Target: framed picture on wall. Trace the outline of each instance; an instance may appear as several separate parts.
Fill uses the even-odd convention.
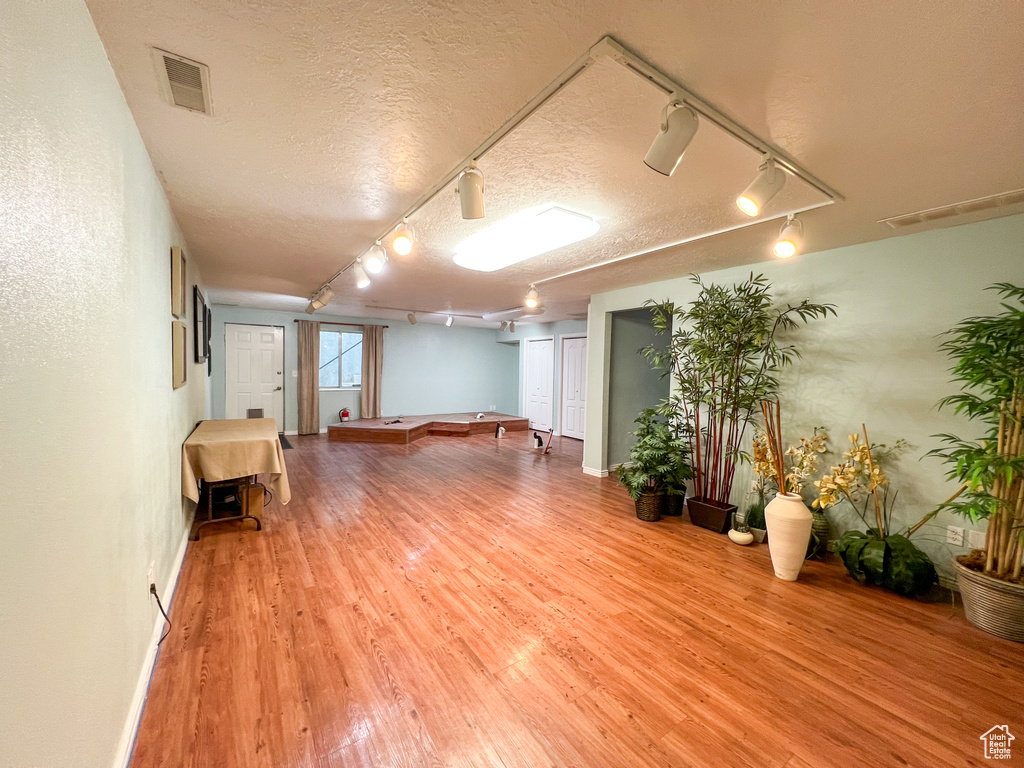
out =
[[[187,348],[186,325],[183,321],[172,321],[172,381],[174,390],[185,384],[187,379]]]
[[[196,363],[206,362],[208,354],[207,309],[204,298],[198,286],[193,285],[193,322],[194,359]]]
[[[186,261],[181,247],[171,246],[171,314],[176,317],[182,318],[186,317]]]
[[[206,313],[206,343],[207,365],[207,373],[208,377],[212,375],[212,353],[211,349],[212,333],[212,310],[207,306]]]

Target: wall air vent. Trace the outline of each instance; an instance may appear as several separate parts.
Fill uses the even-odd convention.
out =
[[[152,50],[158,78],[163,96],[170,104],[195,112],[211,115],[213,110],[210,96],[209,69],[206,65],[154,47]]]
[[[1011,206],[1024,203],[1024,188],[988,196],[893,217],[878,220],[894,229],[987,210]]]

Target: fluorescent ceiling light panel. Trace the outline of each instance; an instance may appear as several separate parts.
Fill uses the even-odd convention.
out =
[[[457,246],[454,261],[458,266],[479,271],[493,272],[540,255],[589,238],[598,232],[600,225],[593,218],[549,204],[518,213],[474,234]]]

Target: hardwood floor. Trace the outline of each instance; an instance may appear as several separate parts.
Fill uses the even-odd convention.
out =
[[[992,637],[966,624],[959,607],[914,602],[852,583],[840,564],[810,563],[796,584],[774,579],[766,546],[743,548],[677,518],[651,524],[635,519],[630,501],[614,482],[581,475],[581,444],[556,437],[552,454],[542,457],[521,433],[499,441],[491,437],[425,438],[412,445],[351,445],[299,437],[288,455],[293,502],[266,508],[263,533],[211,526],[188,550],[172,612],[174,628],[162,646],[135,748],[133,768],[289,766],[615,767],[638,766],[983,766],[981,733],[1005,722],[1024,746],[1024,647]]]

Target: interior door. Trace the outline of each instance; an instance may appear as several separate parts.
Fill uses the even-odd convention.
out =
[[[585,394],[587,338],[562,338],[561,407],[561,432],[563,436],[579,439],[584,439]]]
[[[534,339],[527,341],[526,360],[526,387],[527,401],[526,414],[531,428],[543,431],[551,431],[553,416],[553,359],[554,341],[550,339]]]
[[[265,416],[275,418],[279,432],[284,432],[283,365],[283,328],[277,327],[235,324],[227,323],[226,327],[226,396],[225,418],[247,418],[247,409],[262,408]]]

